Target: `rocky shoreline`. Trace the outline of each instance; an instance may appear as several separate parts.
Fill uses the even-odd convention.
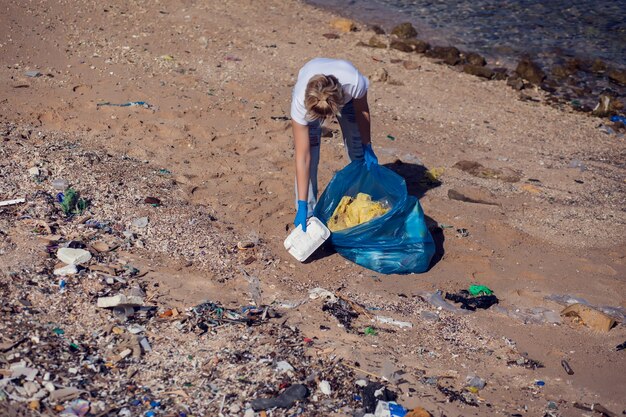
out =
[[[624,116],[625,112],[624,94],[626,90],[626,69],[611,66],[599,59],[588,61],[576,58],[564,58],[562,64],[552,66],[547,72],[529,57],[521,57],[514,69],[489,65],[485,57],[476,52],[463,51],[454,46],[442,46],[432,45],[427,41],[418,38],[418,32],[410,22],[404,22],[393,27],[388,34],[380,25],[365,25],[364,29],[373,33],[368,42],[359,42],[356,46],[386,49],[394,49],[408,54],[406,58],[410,59],[411,54],[420,54],[469,74],[488,80],[506,80],[508,85],[517,91],[535,88],[539,88],[548,95],[546,102],[554,107],[571,109],[603,118],[614,116]],[[337,19],[335,29],[343,32],[359,30],[356,22],[349,19]],[[611,125],[612,129],[623,132],[625,127],[621,121]]]

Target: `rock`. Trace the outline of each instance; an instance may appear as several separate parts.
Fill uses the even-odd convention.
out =
[[[611,95],[605,94],[600,95],[598,103],[592,111],[592,115],[600,117],[606,117],[619,108],[622,103],[617,100]]]
[[[102,297],[98,298],[97,303],[97,308],[113,308],[123,306],[143,306],[143,300],[141,297],[133,296],[126,296],[122,294],[118,295],[109,297]]]
[[[422,40],[416,39],[407,39],[409,40],[405,40],[405,42],[413,47],[414,52],[419,53],[424,53],[430,49],[430,44],[427,42]]]
[[[537,64],[532,61],[528,59],[523,59],[519,62],[515,71],[521,78],[525,79],[534,84],[539,85],[545,78],[545,74]]]
[[[373,35],[369,40],[368,42],[368,46],[376,48],[387,48],[387,44],[384,40],[380,39],[377,35]]]
[[[477,162],[463,160],[457,162],[453,167],[469,173],[474,176],[481,178],[492,179],[499,179],[506,182],[512,182],[512,183],[520,181],[521,175],[516,171],[509,168],[497,169],[488,168]]]
[[[577,317],[585,325],[597,331],[607,332],[612,328],[615,323],[615,320],[609,316],[589,306],[583,304],[577,303],[567,307],[561,311],[561,316],[570,316]]]
[[[545,81],[540,84],[540,88],[545,91],[552,94],[556,92],[557,90],[558,84],[553,80],[546,79]]]
[[[462,190],[448,189],[448,199],[455,200],[465,202],[481,204],[492,205],[500,205],[489,192],[485,191],[481,189],[466,189]]]
[[[377,25],[372,25],[368,28],[376,34],[379,35],[384,35],[385,33],[385,31],[381,26]]]
[[[414,47],[408,43],[403,40],[397,39],[392,39],[389,46],[392,50],[393,49],[399,50],[403,52],[412,52],[414,51]]]
[[[405,417],[432,417],[432,416],[428,411],[421,407],[416,407],[408,413],[407,413]]]
[[[321,35],[327,39],[333,40],[334,39],[339,39],[340,37],[340,36],[334,33],[325,33]]]
[[[479,66],[470,64],[466,64],[463,68],[463,71],[466,73],[483,78],[490,79],[492,78],[494,74],[492,70],[483,66]]]
[[[139,228],[144,228],[148,226],[149,221],[147,217],[142,217],[132,220],[132,226]]]
[[[308,388],[304,385],[300,384],[296,384],[289,387],[277,397],[273,398],[257,399],[252,400],[250,404],[253,410],[258,411],[274,408],[276,407],[281,408],[290,408],[298,401],[305,399],[309,394]]]
[[[74,275],[78,273],[78,270],[76,265],[74,264],[70,264],[63,267],[55,269],[52,274],[59,276],[63,276]]]
[[[501,67],[496,67],[491,69],[494,73],[493,79],[496,80],[506,80],[508,77],[508,72],[507,68]]]
[[[412,70],[419,69],[420,67],[419,63],[418,63],[414,61],[408,61],[408,60],[402,62],[404,68],[408,70]]]
[[[357,28],[355,22],[349,19],[341,18],[336,18],[331,20],[330,25],[334,28],[342,32],[346,33],[354,31],[356,31]]]
[[[457,48],[452,46],[447,47],[436,46],[429,50],[426,55],[431,58],[440,59],[447,64],[452,66],[456,65],[461,61],[460,52]]]
[[[608,72],[608,76],[609,80],[613,82],[622,86],[626,86],[626,70],[621,70],[613,69]]]
[[[566,78],[570,76],[576,72],[576,70],[568,67],[558,65],[554,65],[551,70],[551,74],[555,77],[561,79]]]
[[[238,414],[241,410],[241,407],[237,404],[232,404],[229,408],[229,412],[234,415]]]
[[[591,66],[591,71],[595,73],[603,73],[607,70],[607,66],[605,62],[598,58],[596,58],[593,62]]]
[[[110,251],[111,249],[108,244],[102,241],[98,241],[91,244],[91,248],[92,248],[98,252],[101,253]]]
[[[384,68],[380,68],[371,76],[370,77],[370,81],[375,82],[385,82],[389,80],[389,75],[386,69]]]
[[[407,39],[416,37],[418,33],[410,22],[407,22],[399,24],[392,29],[391,34],[396,36],[400,39]]]
[[[40,175],[40,171],[38,167],[32,167],[28,169],[29,175],[30,175],[35,177]]]
[[[91,253],[83,249],[59,248],[56,255],[58,259],[68,265],[80,265],[88,262],[92,257]]]
[[[332,390],[329,382],[325,380],[322,380],[318,385],[318,387],[322,393],[328,396],[330,396],[332,392]]]
[[[523,80],[516,74],[515,75],[508,78],[507,81],[507,85],[511,87],[515,90],[520,91],[525,87]]]
[[[466,55],[466,59],[467,63],[476,66],[485,66],[486,62],[485,58],[481,55],[475,52],[471,52]]]

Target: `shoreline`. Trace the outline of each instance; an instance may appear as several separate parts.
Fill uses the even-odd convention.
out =
[[[16,0],[7,3],[8,24],[0,28],[0,49],[9,64],[0,67],[0,138],[0,200],[26,201],[0,207],[0,293],[3,298],[2,349],[0,408],[29,415],[53,415],[87,401],[95,415],[215,415],[261,417],[252,407],[253,400],[276,397],[292,385],[306,385],[310,396],[292,408],[272,410],[272,416],[357,416],[365,408],[363,382],[380,383],[398,395],[398,402],[408,409],[423,408],[433,415],[542,415],[549,411],[578,416],[572,401],[601,404],[617,414],[623,407],[623,351],[615,350],[626,338],[624,322],[601,334],[560,314],[565,294],[582,298],[592,306],[612,306],[614,315],[624,311],[626,260],[626,176],[624,139],[599,129],[597,117],[547,105],[545,92],[533,86],[518,92],[501,80],[488,82],[422,55],[389,48],[360,47],[374,35],[367,30],[342,32],[333,26],[337,16],[295,0],[258,2],[231,0],[217,4],[112,0],[104,6],[92,0],[76,0],[74,9],[41,0],[25,6]],[[299,67],[311,57],[328,55],[348,59],[370,78],[373,144],[380,162],[403,176],[411,193],[418,195],[439,249],[430,271],[419,275],[380,275],[352,264],[331,251],[321,251],[313,261],[299,264],[284,249],[283,242],[293,222],[293,147],[288,117],[291,92]],[[456,293],[472,284],[486,285],[497,294],[499,305],[469,314],[437,304],[437,291]],[[320,191],[347,162],[337,124],[321,140]],[[90,205],[81,213],[67,218],[57,200],[57,179],[66,180]],[[98,304],[98,299],[122,294],[143,299],[128,320]],[[92,257],[64,276],[57,253],[63,247],[84,248]],[[317,286],[350,301],[347,308],[309,297]],[[234,322],[219,321],[205,300],[229,310]],[[351,330],[330,312],[354,308]],[[466,386],[473,374],[487,384],[478,390]],[[26,362],[19,378],[11,379],[21,360]],[[426,171],[439,174],[437,182],[424,177]],[[560,364],[564,359],[575,372],[572,376]],[[399,328],[384,318],[413,325]],[[460,199],[461,194],[490,204]]]
[[[543,81],[535,83],[552,96],[554,105],[570,105],[574,110],[589,113],[595,110],[594,115],[605,118],[615,115],[626,116],[624,100],[619,98],[626,96],[626,66],[617,62],[608,62],[597,58],[593,59],[580,54],[562,53],[554,53],[551,59],[551,65],[547,66],[540,62],[537,68],[543,75]],[[433,47],[456,47],[464,54],[484,54],[488,67],[502,70],[506,67],[508,74],[514,74],[520,62],[524,60],[537,61],[538,52],[522,52],[514,53],[513,49],[503,45],[491,47],[492,53],[475,52],[470,48],[444,40],[450,37],[443,29],[428,28],[423,24],[417,26],[417,38]],[[318,4],[314,1],[308,2],[304,0],[305,4],[340,15],[340,16],[360,22],[360,26],[367,30],[377,26],[382,28],[386,33],[391,33],[394,27],[403,22],[412,21],[399,11],[386,10],[386,14],[382,17],[371,9],[365,12],[345,11],[336,6]],[[602,95],[609,95],[615,104],[610,109],[595,109],[604,100]],[[508,50],[508,53],[497,53],[494,49]]]

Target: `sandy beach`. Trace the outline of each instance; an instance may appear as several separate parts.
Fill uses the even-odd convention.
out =
[[[626,340],[626,329],[621,321],[604,333],[564,317],[555,324],[537,318],[547,311],[558,314],[565,306],[562,296],[575,296],[623,315],[626,304],[626,142],[618,129],[606,134],[607,120],[547,103],[547,93],[533,86],[517,92],[504,81],[486,81],[416,53],[363,46],[375,33],[358,21],[356,31],[344,32],[330,24],[337,16],[293,0],[201,2],[185,1],[7,1],[0,6],[0,132],[0,201],[25,198],[26,202],[0,208],[1,332],[0,383],[8,380],[12,363],[22,360],[41,370],[34,382],[44,387],[45,360],[25,350],[17,357],[11,344],[49,327],[64,328],[65,339],[87,344],[104,357],[121,336],[109,329],[116,323],[110,311],[96,308],[96,298],[140,285],[154,311],[141,324],[152,347],[138,358],[123,359],[80,383],[71,375],[61,383],[61,370],[51,372],[54,384],[85,388],[94,407],[89,415],[117,415],[126,406],[134,416],[147,410],[124,403],[135,387],[147,387],[166,404],[156,415],[243,416],[253,398],[274,396],[288,384],[307,383],[312,394],[300,407],[301,415],[340,416],[358,414],[358,379],[382,382],[399,395],[397,401],[408,409],[422,407],[434,416],[601,416],[573,405],[599,403],[617,415],[626,409],[623,392],[626,381],[625,352],[615,348]],[[301,265],[284,250],[283,243],[293,223],[293,148],[289,115],[291,92],[300,66],[317,55],[347,59],[369,77],[373,145],[380,162],[404,176],[411,194],[419,196],[439,251],[429,271],[416,276],[381,275],[352,264],[326,248]],[[182,330],[162,314],[173,309],[182,312],[208,299],[233,309],[255,302],[253,276],[259,280],[263,303],[281,315],[257,326],[224,325],[203,334]],[[433,291],[456,292],[473,284],[488,285],[500,299],[498,306],[466,315],[439,309],[427,301]],[[63,293],[58,288],[56,249],[74,240],[92,248],[95,241],[108,242],[78,274],[67,277]],[[57,415],[70,403],[29,396],[19,390],[0,398],[9,415]],[[321,140],[320,189],[348,162],[336,122]],[[317,286],[349,298],[359,314],[349,331],[308,295]],[[61,177],[91,202],[87,211],[68,220],[60,214],[52,181]],[[469,374],[485,379],[485,388],[470,394],[476,405],[450,397],[441,386],[463,393]],[[491,203],[467,203],[449,198],[450,189]],[[408,329],[374,321],[378,315],[412,323]],[[272,361],[289,361],[296,371],[278,374]],[[319,380],[329,380],[334,391],[329,396],[315,391]],[[296,407],[268,412],[270,416],[296,415]],[[436,182],[423,180],[428,169],[442,173]],[[85,215],[111,229],[89,227]],[[51,342],[37,351],[65,349]],[[563,359],[574,369],[571,376],[562,367]],[[375,327],[376,335],[363,333],[366,327]],[[531,358],[543,367],[527,366]],[[141,271],[130,275],[128,264]],[[134,221],[146,216],[147,226]],[[143,103],[124,107],[110,104]]]

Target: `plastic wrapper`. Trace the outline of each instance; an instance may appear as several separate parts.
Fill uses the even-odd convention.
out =
[[[384,214],[369,221],[350,228],[331,233],[330,240],[337,252],[344,257],[362,266],[383,274],[397,274],[420,273],[426,271],[435,252],[434,242],[425,222],[423,211],[416,197],[408,195],[404,179],[389,169],[379,165],[372,166],[369,171],[362,161],[354,161],[336,174],[325,189],[316,206],[314,215],[326,225],[344,196],[356,196],[360,193],[369,194],[373,201],[385,201],[390,210]]]

